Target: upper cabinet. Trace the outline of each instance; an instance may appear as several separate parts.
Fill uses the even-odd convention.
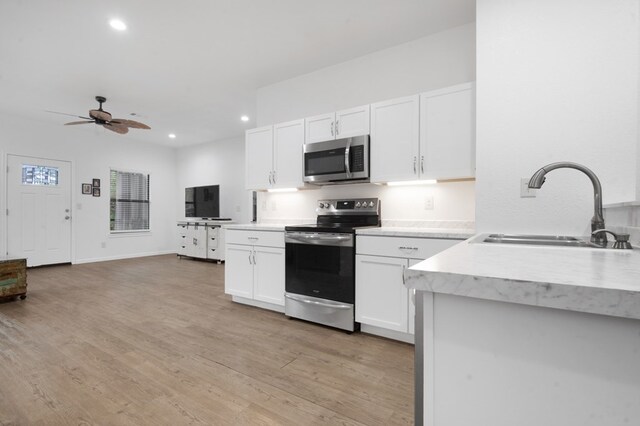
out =
[[[304,119],[254,129],[246,131],[246,188],[253,190],[262,190],[274,188],[295,188],[304,186],[302,175],[302,148],[304,141]]]
[[[442,179],[475,177],[475,92],[473,83],[467,83],[443,89],[420,94],[420,152],[421,178],[428,179]]]
[[[407,97],[371,104],[371,181],[376,183],[409,180],[466,178],[475,176],[475,107],[474,86],[471,82],[447,88]]]
[[[383,182],[409,180],[415,180],[419,178],[418,162],[419,150],[419,128],[420,120],[419,109],[420,101],[418,95],[371,104],[371,131],[370,154],[370,170],[371,182]]]
[[[369,118],[370,114],[369,105],[365,105],[336,112],[312,117],[305,119],[305,143],[312,143],[349,137],[369,134],[370,127],[369,122]]]

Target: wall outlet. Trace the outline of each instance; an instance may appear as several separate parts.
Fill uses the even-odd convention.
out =
[[[431,195],[429,195],[425,197],[425,201],[424,208],[426,210],[433,210],[434,208],[434,197]]]
[[[536,189],[529,188],[528,185],[530,178],[521,178],[520,189],[520,197],[523,198],[532,198],[536,197]]]

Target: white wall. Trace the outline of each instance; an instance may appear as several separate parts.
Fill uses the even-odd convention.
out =
[[[272,124],[412,94],[475,80],[475,25],[472,23],[374,53],[259,89],[257,95],[257,126]],[[406,188],[391,188],[365,184],[331,187],[292,194],[259,194],[258,220],[314,218],[316,201],[322,198],[353,197],[381,197],[383,209],[382,220],[467,220],[474,221],[474,182]],[[424,210],[424,198],[428,195],[434,195],[434,210]]]
[[[175,149],[135,141],[97,127],[81,129],[30,121],[7,115],[0,115],[0,150],[4,169],[7,154],[11,154],[72,161],[72,262],[77,263],[171,252],[175,252],[175,193]],[[150,176],[150,233],[111,235],[109,229],[109,172],[111,167],[126,170],[148,172]],[[101,178],[102,197],[94,197],[81,194],[81,183],[90,183],[92,178]],[[6,253],[6,215],[0,215],[0,253]],[[0,209],[6,209],[6,173],[0,173]]]
[[[251,193],[244,188],[245,170],[245,160],[244,155],[245,149],[243,137],[208,143],[182,148],[177,151],[177,166],[176,219],[184,219],[184,202],[185,196],[184,189],[187,187],[220,184],[220,217],[229,217],[238,222],[247,222],[251,220],[251,210],[252,204]]]
[[[552,162],[565,160],[584,164],[598,175],[602,183],[605,204],[632,200],[638,195],[638,113],[639,109],[638,86],[639,29],[638,0],[564,0],[560,1],[500,0],[477,0],[477,231],[527,232],[580,235],[589,233],[589,220],[593,214],[593,189],[587,177],[574,170],[558,170],[550,173],[537,198],[519,198],[520,177],[529,177],[540,167]]]

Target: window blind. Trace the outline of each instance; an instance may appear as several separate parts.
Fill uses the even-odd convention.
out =
[[[110,227],[111,231],[138,231],[149,230],[149,175],[144,173],[120,171],[112,169],[110,173]]]

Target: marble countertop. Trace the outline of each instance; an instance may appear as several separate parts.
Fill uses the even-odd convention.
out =
[[[270,231],[284,231],[285,224],[272,224],[268,223],[264,224],[258,223],[246,223],[244,224],[231,224],[223,225],[224,229],[251,230]]]
[[[521,245],[481,243],[487,234],[480,234],[456,245],[410,268],[406,274],[406,287],[437,293],[456,295],[482,299],[608,315],[627,318],[640,319],[640,249],[624,250],[560,247],[527,246]]]
[[[384,226],[382,227],[374,228],[356,229],[356,235],[383,236],[406,237],[431,238],[454,239],[466,239],[474,235],[474,231],[467,229],[426,228],[416,227],[398,227]]]

